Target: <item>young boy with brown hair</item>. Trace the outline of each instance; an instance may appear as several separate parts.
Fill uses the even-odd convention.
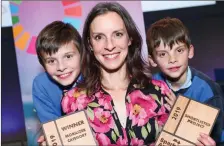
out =
[[[36,45],[36,50],[39,61],[45,70],[45,72],[41,73],[34,78],[33,82],[32,93],[34,106],[36,110],[39,119],[41,123],[44,123],[58,118],[63,115],[61,108],[61,100],[63,95],[63,91],[75,86],[78,81],[81,80],[80,71],[80,57],[81,41],[81,37],[77,30],[69,23],[65,23],[61,21],[54,21],[43,28],[39,34],[37,38]],[[42,135],[37,142],[43,142],[44,138]]]
[[[223,125],[224,121],[223,112],[223,94],[221,89],[219,85],[213,81],[203,73],[189,66],[188,63],[189,59],[193,58],[194,54],[194,48],[191,42],[188,30],[180,20],[175,18],[165,18],[156,22],[151,25],[147,32],[147,43],[149,54],[149,58],[150,64],[154,67],[158,66],[161,72],[154,75],[155,80],[156,79],[165,81],[175,94],[181,94],[185,96],[206,104],[211,105],[220,109],[220,112],[211,134],[211,137],[202,133],[198,139],[198,144],[209,145],[221,144],[224,140],[224,134]]]

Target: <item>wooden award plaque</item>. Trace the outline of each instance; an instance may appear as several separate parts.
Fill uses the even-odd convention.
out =
[[[85,111],[84,110],[82,111],[76,112],[62,117],[54,121],[51,121],[46,123],[42,125],[46,140],[48,145],[52,146],[63,145],[65,146],[70,145],[74,145],[72,146],[79,145],[97,145],[95,138],[89,124]]]
[[[181,145],[195,145],[199,136],[201,132],[209,135],[212,129],[218,115],[219,111],[219,110],[213,107],[198,102],[188,98],[181,95],[179,95],[171,111],[167,121],[162,130],[156,142],[156,146],[170,145],[174,146]]]

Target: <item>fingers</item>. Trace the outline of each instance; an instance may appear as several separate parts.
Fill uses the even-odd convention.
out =
[[[205,146],[199,141],[197,141],[196,144],[196,146]]]
[[[165,97],[165,99],[170,106],[171,108],[173,106],[176,100],[176,95],[171,91],[165,95],[167,95],[167,97]]]
[[[40,143],[44,141],[45,139],[44,135],[42,135],[38,138],[37,142]]]
[[[46,141],[43,142],[39,145],[43,146],[47,146],[47,145]]]
[[[45,140],[45,139],[44,135],[42,135],[38,138],[37,142],[39,143],[39,146],[46,146],[47,144]]]
[[[176,96],[171,90],[168,95],[167,95],[169,99],[175,102],[176,98]]]
[[[169,99],[171,98],[165,97],[165,99],[170,107],[171,106],[173,105],[173,101],[171,100]]]
[[[165,105],[164,103],[165,108],[169,111],[171,111],[171,109],[170,105],[166,103]]]
[[[199,139],[198,137],[198,141],[202,144],[206,146],[216,146],[216,144],[214,140],[209,136],[207,134],[201,133]]]

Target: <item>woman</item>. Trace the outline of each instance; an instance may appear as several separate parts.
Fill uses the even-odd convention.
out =
[[[63,111],[67,114],[79,110],[86,109],[90,124],[96,136],[96,139],[100,145],[108,145],[112,144],[123,145],[143,145],[155,142],[156,137],[161,127],[168,117],[164,104],[165,100],[164,99],[165,96],[170,96],[170,92],[168,88],[163,82],[152,80],[148,65],[141,57],[142,39],[136,27],[134,22],[126,10],[119,3],[98,3],[91,11],[87,17],[83,31],[83,41],[84,47],[81,52],[82,72],[84,80],[81,84],[71,90],[63,97],[62,104]]]

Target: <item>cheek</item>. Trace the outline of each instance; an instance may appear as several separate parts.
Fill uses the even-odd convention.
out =
[[[56,72],[56,71],[55,67],[46,65],[45,70],[46,68],[47,73],[51,76],[53,76]]]
[[[168,66],[166,61],[162,59],[156,59],[156,61],[155,59],[156,63],[161,70],[165,69],[166,67],[167,69],[167,65]]]
[[[80,69],[80,56],[76,56],[78,57],[74,57],[74,59],[69,62],[69,66],[73,68]]]
[[[116,46],[120,47],[120,48],[125,50],[126,49],[127,51],[130,45],[130,41],[126,38],[116,41],[115,45],[116,43]]]
[[[93,43],[92,46],[92,48],[94,52],[94,54],[97,53],[99,53],[104,50],[104,45],[101,43]]]

